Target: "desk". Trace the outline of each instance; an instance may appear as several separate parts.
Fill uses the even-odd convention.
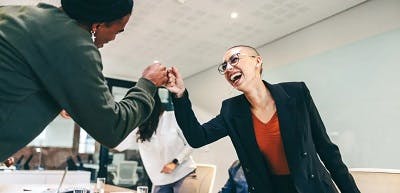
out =
[[[0,184],[0,193],[41,193],[48,189],[56,190],[57,186],[56,184],[50,184],[52,185],[46,184],[47,185],[31,184]],[[136,193],[136,191],[130,189],[124,188],[119,187],[107,184],[105,186],[105,193],[111,193],[118,192],[123,193],[121,192],[132,193]],[[93,189],[95,185],[93,184],[89,184],[91,185],[73,185],[75,186],[69,185],[63,185],[64,189],[66,187],[84,187],[93,190]],[[49,193],[51,192],[50,190]]]
[[[62,170],[16,170],[12,171],[0,171],[0,183],[3,184],[40,184],[38,185],[45,184],[55,184],[59,183],[63,175],[64,171]],[[68,171],[65,178],[64,183],[67,184],[86,184],[90,183],[90,172],[86,171]]]
[[[83,167],[95,169],[97,172],[99,169],[99,164],[93,164],[85,163],[84,162]],[[107,171],[110,172],[115,172],[117,170],[117,166],[113,164],[109,164],[111,165],[107,165]]]
[[[105,186],[105,193],[120,192],[136,192],[136,191],[129,189],[120,187],[107,184]]]

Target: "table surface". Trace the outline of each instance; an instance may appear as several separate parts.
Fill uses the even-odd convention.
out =
[[[0,184],[0,193],[52,193],[57,189],[57,185],[55,184]],[[116,186],[107,184],[105,186],[105,193],[136,193],[136,191],[129,189]],[[92,190],[93,190],[94,184],[86,185],[82,184],[84,185],[63,185],[63,189],[69,187],[88,188]]]
[[[129,189],[116,186],[107,184],[105,186],[105,193],[120,192],[136,192],[136,191]]]

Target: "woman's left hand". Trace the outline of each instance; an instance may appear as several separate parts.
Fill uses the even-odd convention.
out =
[[[177,166],[178,165],[172,162],[170,162],[166,164],[161,171],[161,173],[169,174],[173,172]]]

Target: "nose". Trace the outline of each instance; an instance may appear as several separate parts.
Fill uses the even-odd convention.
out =
[[[225,71],[226,71],[230,70],[234,68],[233,65],[232,65],[229,63],[227,63]]]

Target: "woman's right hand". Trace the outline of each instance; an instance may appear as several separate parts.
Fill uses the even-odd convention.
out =
[[[152,82],[158,87],[166,84],[168,78],[167,75],[167,70],[165,66],[157,62],[158,63],[154,63],[145,68],[143,72],[142,73],[142,77]]]
[[[169,70],[168,68],[168,81],[166,85],[165,86],[170,92],[175,94],[177,99],[183,96],[185,89],[184,82],[182,77],[177,68],[173,67],[172,66]]]

